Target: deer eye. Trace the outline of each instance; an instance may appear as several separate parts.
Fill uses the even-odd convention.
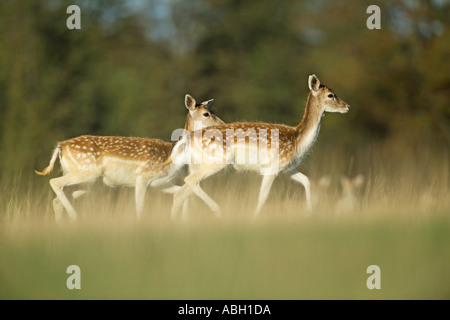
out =
[[[208,113],[204,113],[203,116],[208,117],[211,115]]]
[[[333,98],[335,96],[332,94],[328,94],[328,98]]]

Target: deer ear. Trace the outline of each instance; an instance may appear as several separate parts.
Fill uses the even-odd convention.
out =
[[[355,177],[354,182],[356,187],[361,187],[363,184],[365,180],[364,175],[360,174],[359,175]]]
[[[328,188],[330,186],[331,182],[331,180],[329,176],[327,175],[320,177],[318,184],[319,182],[319,185],[323,188]]]
[[[314,75],[310,75],[308,79],[308,85],[310,90],[313,91],[317,92],[319,90],[320,86],[320,81],[317,76],[313,74]]]
[[[210,100],[205,101],[200,104],[207,106],[209,108],[212,104],[214,101],[214,99],[210,99]]]
[[[195,110],[196,106],[196,101],[193,97],[188,94],[186,94],[185,97],[185,105],[188,110],[193,111]]]
[[[349,183],[349,179],[344,175],[342,175],[340,181],[342,187],[344,187]]]

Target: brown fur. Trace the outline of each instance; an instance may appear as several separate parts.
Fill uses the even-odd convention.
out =
[[[202,130],[202,148],[206,148],[216,140],[216,135],[210,136],[204,133],[210,133],[216,130],[220,133],[224,142],[223,145],[224,152],[228,148],[225,142],[227,138],[227,130],[243,130],[244,133],[251,129],[258,135],[261,130],[267,130],[267,147],[270,151],[271,145],[271,134],[274,129],[278,130],[279,134],[279,139],[280,163],[282,166],[291,163],[300,151],[298,147],[305,138],[314,128],[320,122],[323,112],[320,106],[323,104],[323,100],[326,99],[328,94],[334,94],[327,86],[320,86],[321,94],[315,95],[310,91],[307,100],[305,110],[302,120],[297,126],[291,126],[280,124],[244,122],[230,123],[218,126],[211,126]],[[343,109],[347,108],[347,104],[336,97],[335,103],[337,107]],[[257,144],[257,141],[250,142],[248,136],[245,141],[246,145],[253,143]],[[194,145],[195,133],[191,137],[191,145]],[[234,138],[234,146],[238,141],[236,135]]]
[[[196,132],[190,136],[190,141],[185,139],[175,146],[174,150],[186,149],[190,142],[190,155],[196,165],[190,169],[190,175],[185,178],[185,184],[174,196],[174,202],[172,210],[173,218],[177,215],[186,199],[193,193],[200,197],[211,209],[216,215],[220,217],[220,207],[200,188],[200,182],[207,177],[222,170],[228,165],[232,164],[238,170],[242,169],[251,171],[260,170],[263,177],[258,203],[255,213],[257,215],[266,199],[274,178],[282,171],[291,174],[291,178],[305,186],[308,210],[311,210],[310,182],[306,176],[298,171],[297,167],[315,142],[318,135],[322,119],[325,112],[335,112],[346,113],[350,107],[343,101],[335,96],[333,92],[328,87],[321,85],[319,80],[314,74],[308,77],[309,93],[303,117],[300,123],[296,127],[280,124],[241,122],[210,127]],[[272,138],[272,130],[277,130],[278,138],[278,150],[271,146]],[[226,139],[233,139],[233,150],[245,151],[245,156],[236,152],[227,152],[227,144],[230,145]],[[178,158],[178,154],[172,154],[165,164],[171,161],[171,157]],[[247,155],[252,153],[252,161],[247,161]],[[260,153],[264,148],[268,148],[267,152]],[[181,158],[186,157],[187,153],[182,153]],[[260,137],[260,132],[265,134]],[[241,129],[240,133],[235,132]]]
[[[158,139],[112,136],[98,136],[85,135],[66,140],[58,143],[58,148],[60,157],[64,157],[70,153],[77,160],[77,164],[81,166],[87,165],[98,164],[102,162],[103,156],[112,157],[125,160],[148,163],[148,169],[159,172],[163,168],[162,164],[166,162],[174,145],[174,142],[168,142]],[[224,123],[221,119],[211,112],[208,106],[202,103],[192,109],[196,115],[195,119],[190,111],[186,118],[185,129],[190,131],[194,130],[194,121],[202,121],[201,117],[206,113],[209,113],[208,123],[220,124]],[[41,171],[34,170],[37,175],[49,175],[53,170],[55,159],[52,158],[53,161],[46,168]],[[190,96],[189,103],[195,103],[194,99]]]
[[[34,171],[39,175],[47,175],[52,172],[57,157],[59,156],[64,175],[50,180],[50,184],[57,196],[53,202],[56,218],[60,217],[64,207],[72,219],[77,218],[77,213],[63,192],[65,186],[91,182],[102,176],[105,184],[112,186],[122,185],[135,187],[136,212],[139,219],[143,208],[145,189],[153,182],[158,182],[161,186],[168,183],[178,173],[174,171],[168,172],[160,165],[168,159],[174,143],[157,139],[111,136],[98,136],[85,135],[59,142],[52,156],[50,163],[42,172]],[[224,122],[208,110],[212,100],[197,105],[194,98],[186,94],[185,101],[186,107],[189,111],[185,128],[193,131],[194,121],[200,121],[203,127]]]

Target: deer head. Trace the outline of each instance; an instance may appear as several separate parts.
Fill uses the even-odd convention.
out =
[[[336,94],[328,87],[321,84],[320,81],[316,75],[310,75],[308,79],[308,84],[310,91],[310,97],[315,100],[315,105],[318,105],[322,112],[331,112],[346,113],[349,111],[350,107],[346,102],[336,96]]]
[[[196,103],[196,101],[193,97],[186,93],[185,100],[185,105],[189,112],[187,116],[186,121],[185,129],[190,131],[194,131],[194,123],[199,122],[201,123],[201,127],[203,128],[216,125],[221,125],[225,123],[211,111],[210,108],[214,100],[215,99],[208,100],[200,103]]]

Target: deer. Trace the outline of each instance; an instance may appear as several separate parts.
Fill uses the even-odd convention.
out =
[[[65,208],[71,220],[76,220],[78,215],[66,196],[63,189],[67,186],[90,184],[102,176],[104,185],[113,187],[118,186],[135,187],[135,200],[137,221],[141,218],[144,206],[145,193],[148,186],[155,187],[169,186],[161,191],[173,193],[181,187],[173,185],[172,181],[180,170],[167,171],[160,165],[168,159],[175,142],[168,142],[158,139],[132,137],[83,135],[78,137],[59,142],[53,152],[49,165],[41,171],[34,170],[36,174],[43,176],[51,174],[58,156],[64,175],[51,179],[49,182],[56,196],[52,202],[56,220],[60,220]],[[188,110],[184,130],[193,131],[196,126],[202,128],[214,125],[220,125],[225,123],[210,110],[213,99],[198,103],[188,93],[185,97],[185,105]],[[74,200],[83,194],[86,190],[77,190],[72,193]]]
[[[328,87],[320,83],[319,79],[315,74],[308,76],[308,83],[309,91],[302,121],[296,126],[278,124],[251,122],[238,122],[215,126],[196,131],[192,134],[183,136],[175,145],[165,165],[169,168],[180,166],[184,163],[189,163],[189,173],[184,180],[185,184],[180,189],[174,193],[171,215],[173,219],[177,217],[186,199],[193,193],[203,200],[217,217],[221,216],[220,208],[217,204],[200,186],[201,181],[229,166],[233,166],[236,170],[259,171],[262,177],[257,206],[253,214],[253,219],[258,216],[267,198],[274,179],[281,173],[289,175],[293,180],[301,184],[305,189],[307,208],[309,214],[312,210],[310,184],[308,177],[297,169],[314,144],[318,136],[322,120],[326,112],[347,113],[351,107],[341,99]],[[247,157],[242,161],[243,155],[253,156],[253,162]]]
[[[340,181],[342,189],[342,193],[336,204],[336,210],[337,214],[341,214],[353,212],[358,206],[358,192],[362,187],[364,183],[365,179],[364,175],[360,174],[352,178],[342,175]]]
[[[315,209],[319,207],[323,207],[327,204],[328,196],[327,198],[328,192],[328,190],[331,184],[331,179],[329,175],[324,175],[319,178],[311,181],[310,180],[311,186],[311,195],[312,207]]]

